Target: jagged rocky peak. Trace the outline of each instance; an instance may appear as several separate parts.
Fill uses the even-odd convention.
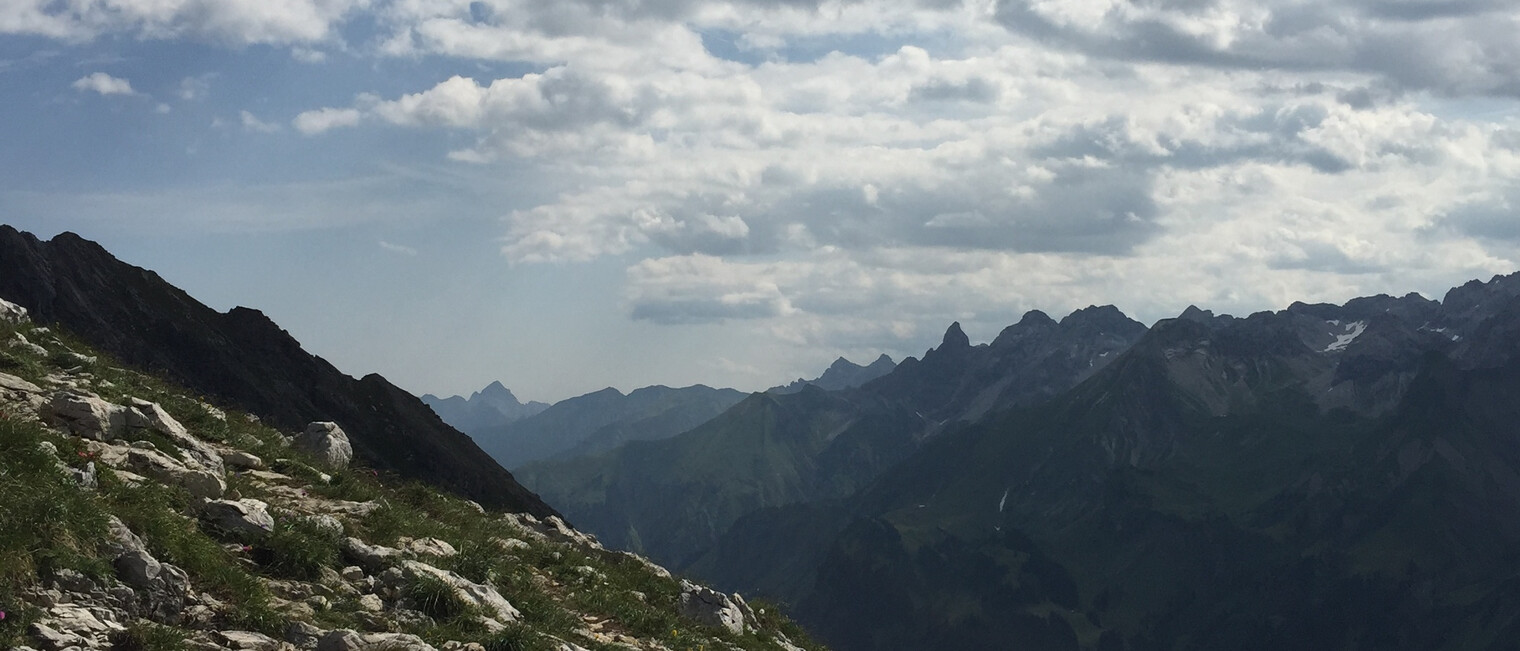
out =
[[[957,321],[952,323],[946,331],[942,339],[941,345],[937,350],[942,352],[946,351],[969,348],[970,346],[969,338],[962,329],[960,323]]]
[[[831,391],[857,387],[889,373],[898,365],[884,352],[868,365],[863,366],[855,363],[842,356],[838,357],[818,378],[811,380],[800,378],[784,386],[776,387],[769,391],[777,393],[797,393],[810,386]]]
[[[1442,310],[1444,324],[1467,332],[1483,321],[1503,311],[1508,303],[1520,295],[1520,272],[1508,275],[1495,276],[1488,282],[1473,280],[1449,290],[1442,300]]]
[[[1138,337],[1146,331],[1146,326],[1131,319],[1116,307],[1112,305],[1092,306],[1077,310],[1061,320],[1060,325],[1065,328],[1096,334],[1106,334],[1124,337]]]

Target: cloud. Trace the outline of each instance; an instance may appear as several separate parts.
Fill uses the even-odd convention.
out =
[[[263,133],[274,133],[279,131],[281,127],[279,125],[265,122],[256,117],[248,111],[244,110],[240,112],[241,124],[245,130]]]
[[[1490,274],[1520,265],[1514,219],[1520,150],[1512,101],[1520,78],[1519,15],[1511,2],[1154,0],[1076,2],[867,0],[831,2],[773,0],[349,1],[282,0],[257,19],[238,1],[191,20],[192,0],[168,0],[91,21],[50,14],[87,33],[282,45],[299,61],[329,51],[377,65],[427,60],[430,79],[399,78],[382,93],[306,103],[289,126],[308,136],[352,128],[345,139],[434,138],[441,168],[473,175],[459,195],[500,191],[501,251],[511,265],[626,260],[625,296],[629,318],[656,324],[724,323],[789,346],[875,347],[899,355],[918,337],[936,338],[950,318],[992,334],[1027,308],[1064,311],[1122,298],[1122,308],[1146,319],[1173,315],[1189,302],[1244,313],[1298,299],[1337,300],[1360,293],[1441,288],[1435,281]],[[207,83],[185,80],[181,99],[204,97]]]
[[[994,18],[1009,30],[1044,44],[1107,59],[1250,70],[1276,69],[1288,71],[1350,71],[1371,74],[1398,86],[1456,95],[1520,96],[1520,68],[1513,64],[1520,47],[1512,36],[1520,25],[1520,13],[1512,3],[1489,0],[1449,2],[1381,2],[1370,0],[1336,0],[1321,3],[1259,2],[1240,0],[1153,1],[1122,3],[1043,3],[1030,0],[998,0]]]
[[[794,311],[773,279],[766,278],[764,273],[753,275],[733,272],[743,268],[727,264],[717,257],[696,255],[680,257],[645,260],[628,269],[631,292],[629,299],[631,318],[666,324],[711,322],[778,317]]]
[[[369,6],[370,0],[82,0],[71,2],[53,2],[46,0],[22,0],[6,4],[0,11],[0,33],[26,34],[73,41],[86,41],[110,34],[122,34],[157,40],[187,39],[223,43],[234,46],[261,44],[283,45],[320,42],[330,38],[334,29],[355,10]]]
[[[321,109],[302,112],[292,121],[292,125],[300,132],[307,135],[313,135],[337,128],[352,127],[358,125],[362,117],[361,112],[355,109],[322,108]]]
[[[79,79],[71,84],[72,88],[81,92],[94,92],[104,95],[132,95],[136,94],[128,80],[114,77],[104,72],[96,72]]]
[[[202,75],[186,77],[181,80],[176,93],[183,101],[199,101],[205,99],[209,93],[211,80],[216,77],[217,73],[207,73]]]
[[[378,244],[383,250],[406,256],[414,257],[419,254],[415,248],[407,246],[395,244],[382,240]]]

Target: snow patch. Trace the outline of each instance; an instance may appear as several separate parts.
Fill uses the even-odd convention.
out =
[[[1005,491],[1002,496],[1000,500],[998,509],[1000,514],[1002,513],[1006,504],[1006,500],[1009,494],[1010,488],[1005,488]]]
[[[1344,350],[1357,338],[1366,331],[1367,323],[1364,321],[1358,321],[1345,325],[1345,334],[1340,334],[1336,336],[1336,341],[1327,346],[1324,352],[1335,352]],[[1331,324],[1339,324],[1332,321]]]

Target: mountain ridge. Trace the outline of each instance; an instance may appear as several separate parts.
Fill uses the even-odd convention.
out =
[[[238,406],[279,427],[294,431],[315,420],[336,420],[351,434],[356,455],[375,467],[436,483],[486,504],[546,517],[558,513],[521,485],[465,436],[442,422],[424,403],[374,373],[354,380],[324,360],[304,351],[296,340],[260,311],[240,306],[220,314],[163,280],[156,273],[119,261],[99,245],[67,232],[46,241],[0,224],[0,296],[24,307],[40,322],[61,324],[94,346],[132,364],[161,374],[225,403]]]

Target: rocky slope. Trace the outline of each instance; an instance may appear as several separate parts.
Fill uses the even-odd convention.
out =
[[[375,374],[356,380],[302,349],[297,341],[258,311],[240,307],[223,314],[202,304],[153,273],[117,260],[99,245],[67,232],[45,241],[0,224],[0,297],[25,307],[39,323],[62,326],[90,344],[129,365],[163,375],[192,390],[258,415],[272,425],[291,430],[320,419],[338,422],[351,436],[355,454],[367,464],[454,490],[484,504],[546,517],[556,513],[482,452],[468,437],[443,423],[425,404]]]
[[[19,651],[174,650],[467,651],[621,649],[799,649],[813,646],[771,608],[683,581],[638,556],[609,550],[556,517],[495,511],[364,464],[341,426],[322,420],[294,430],[269,425],[254,416],[203,402],[176,385],[126,367],[59,330],[31,324],[23,309],[0,300],[0,647]]]

